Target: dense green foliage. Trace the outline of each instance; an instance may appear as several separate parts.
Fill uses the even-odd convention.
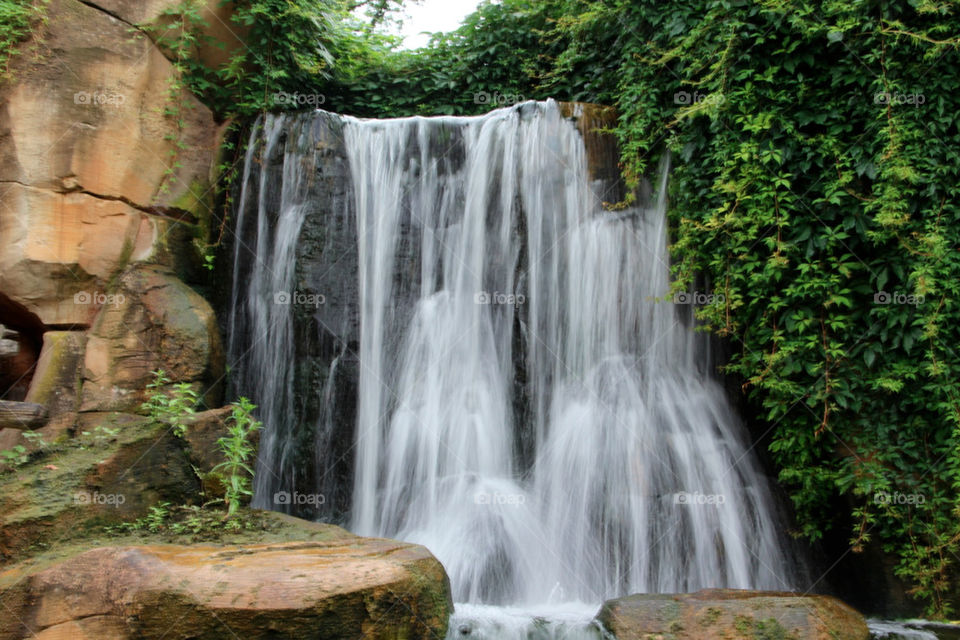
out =
[[[656,171],[666,149],[672,158],[670,217],[678,288],[709,286],[721,295],[698,313],[703,327],[725,337],[735,350],[725,370],[739,378],[765,429],[782,484],[793,498],[798,534],[815,541],[831,529],[849,531],[853,550],[875,543],[899,558],[897,571],[934,613],[945,613],[958,588],[960,457],[960,253],[960,136],[956,115],[960,110],[960,1],[679,0],[667,4],[650,0],[508,0],[485,4],[455,33],[436,36],[430,47],[413,55],[390,49],[392,41],[350,14],[351,4],[334,0],[244,0],[234,16],[247,44],[219,69],[208,69],[184,54],[189,85],[225,116],[281,108],[322,108],[368,116],[479,112],[522,99],[556,98],[617,104],[626,177],[633,182]],[[178,41],[190,48],[201,15],[184,20]],[[276,92],[318,98],[277,104]]]
[[[458,115],[476,114],[524,101],[555,97],[568,100],[610,103],[615,102],[617,77],[622,53],[613,47],[604,47],[622,27],[616,18],[579,0],[505,0],[496,3],[485,0],[455,32],[435,34],[428,47],[412,53],[388,48],[392,41],[369,33],[353,40],[350,47],[340,52],[343,63],[335,68],[329,87],[329,109],[372,117],[439,114]]]
[[[619,53],[608,48],[600,58],[586,37],[606,36],[605,31],[617,24],[594,24],[568,18],[570,2],[515,0],[499,3],[484,2],[456,32],[435,35],[429,47],[413,53],[396,49],[398,39],[377,31],[354,10],[366,3],[370,22],[384,22],[401,4],[399,0],[361,3],[349,0],[244,0],[235,3],[229,27],[239,43],[214,42],[208,34],[212,21],[202,0],[185,0],[165,12],[164,19],[142,27],[172,55],[189,88],[223,117],[251,114],[266,110],[303,110],[317,107],[364,116],[381,117],[420,114],[472,114],[530,99],[561,95],[577,100],[612,101]],[[218,65],[210,67],[210,57],[197,53],[215,47],[227,49]]]
[[[366,36],[354,40],[346,53],[344,66],[336,71],[330,87],[330,109],[372,117],[390,117],[419,114],[473,114],[531,99],[548,97],[540,84],[551,69],[551,53],[558,56],[559,50],[555,43],[546,45],[544,40],[560,13],[554,4],[525,0],[519,3],[481,5],[477,12],[469,16],[458,31],[434,36],[429,47],[413,55],[388,49],[389,40]]]
[[[623,116],[621,133],[633,176],[651,169],[650,161],[665,147],[675,152],[671,188],[678,287],[694,286],[701,275],[722,295],[699,313],[705,326],[731,340],[736,348],[727,370],[739,376],[768,423],[781,482],[793,499],[801,534],[815,541],[831,526],[852,524],[852,548],[874,539],[900,559],[897,572],[934,611],[946,610],[945,595],[955,590],[960,474],[960,359],[956,350],[960,340],[960,136],[955,115],[960,112],[959,3],[803,2],[781,0],[761,2],[622,3],[614,9],[629,26],[617,102]],[[851,507],[849,517],[833,509],[838,495]]]
[[[328,46],[333,23],[333,2],[276,0],[241,0],[232,3],[231,24],[215,24],[219,19],[209,14],[204,0],[182,0],[179,4],[166,10],[160,20],[140,26],[168,53],[184,76],[186,85],[221,117],[252,114],[259,110],[285,106],[278,103],[277,94],[305,90],[328,78],[332,59]],[[216,41],[211,34],[213,27],[220,27],[230,34],[231,41]]]
[[[11,56],[16,55],[20,50],[18,45],[29,37],[37,24],[44,20],[47,0],[0,0],[0,78],[8,75]]]

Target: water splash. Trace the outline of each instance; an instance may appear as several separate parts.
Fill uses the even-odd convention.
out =
[[[533,610],[527,610],[511,607],[497,607],[482,605],[459,604],[450,620],[447,635],[447,640],[607,640],[611,638],[594,619],[597,607],[580,603],[567,603],[559,607],[539,607]]]

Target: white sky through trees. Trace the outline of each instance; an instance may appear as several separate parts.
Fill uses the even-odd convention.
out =
[[[404,37],[404,48],[411,49],[426,45],[429,39],[428,33],[452,31],[458,28],[465,17],[474,11],[479,4],[481,0],[423,0],[418,4],[409,3],[404,10],[405,15],[402,28],[398,29],[394,26],[391,31]]]

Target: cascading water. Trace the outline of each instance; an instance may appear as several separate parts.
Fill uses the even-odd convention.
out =
[[[270,181],[268,172],[260,172],[255,196],[249,182],[255,144],[247,149],[237,225],[241,229],[246,223],[245,214],[251,206],[250,198],[255,197],[257,215],[252,246],[244,245],[242,239],[238,244],[234,262],[234,282],[228,348],[232,362],[247,358],[251,364],[245,370],[248,375],[241,386],[257,389],[256,397],[262,413],[270,418],[270,428],[264,432],[261,449],[273,453],[270,465],[258,465],[256,480],[257,493],[266,485],[272,486],[276,471],[290,469],[283,461],[290,456],[291,407],[294,401],[292,380],[293,324],[287,305],[277,304],[292,289],[294,253],[306,212],[304,201],[305,178],[312,167],[313,157],[301,152],[299,146],[288,138],[305,135],[304,130],[286,131],[283,118],[269,117],[259,132],[263,137],[262,156],[267,157],[279,152],[283,154],[282,177],[278,184]],[[238,344],[238,336],[245,335],[244,327],[256,328],[258,338],[250,344]],[[276,202],[279,215],[275,218],[265,214],[271,202]],[[239,262],[252,254],[255,258],[253,266],[244,269]],[[275,355],[289,352],[291,359],[276,364]],[[241,289],[245,289],[246,307],[238,309]],[[278,149],[282,138],[291,144]],[[261,375],[268,369],[271,375]]]
[[[604,210],[592,188],[582,135],[553,102],[531,103],[473,118],[415,118],[380,121],[331,116],[268,117],[250,141],[261,157],[277,153],[279,128],[286,128],[282,196],[264,200],[266,169],[244,174],[261,199],[255,214],[275,226],[246,224],[238,257],[254,246],[263,274],[237,277],[235,304],[248,340],[231,340],[231,360],[244,371],[241,386],[257,398],[266,427],[255,501],[265,507],[276,489],[293,490],[297,473],[287,460],[296,400],[290,396],[291,369],[299,357],[291,328],[292,305],[269,309],[275,291],[293,289],[294,243],[312,190],[319,188],[318,144],[310,144],[311,119],[336,120],[350,194],[341,201],[337,229],[354,220],[356,299],[344,314],[359,324],[359,336],[341,338],[324,371],[352,352],[358,366],[349,524],[354,531],[423,543],[445,564],[457,602],[496,604],[594,602],[632,592],[677,592],[709,587],[784,589],[794,585],[768,488],[721,387],[711,375],[705,341],[691,330],[691,307],[666,299],[669,288],[664,169],[655,204],[616,212]],[[323,336],[335,334],[329,309],[313,316]],[[239,366],[254,336],[270,336]],[[316,432],[329,440],[330,416],[317,421]],[[311,391],[331,402],[335,391],[327,384]],[[240,213],[254,208],[245,183]]]

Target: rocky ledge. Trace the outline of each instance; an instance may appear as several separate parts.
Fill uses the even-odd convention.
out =
[[[602,607],[596,619],[618,640],[698,640],[759,639],[796,640],[866,640],[870,635],[863,617],[851,607],[832,597],[821,595],[717,589],[685,594],[638,594],[608,601]]]
[[[452,608],[448,580],[440,563],[424,547],[395,541],[357,537],[337,527],[311,524],[320,532],[310,540],[244,545],[161,545],[94,548],[54,560],[35,559],[0,574],[0,593],[5,607],[0,620],[0,640],[83,638],[114,640],[138,638],[192,639],[359,638],[443,638]]]

